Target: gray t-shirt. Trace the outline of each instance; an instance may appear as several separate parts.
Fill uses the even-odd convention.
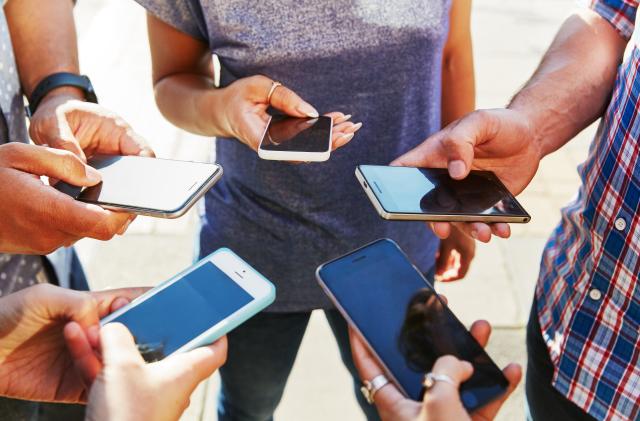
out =
[[[425,272],[433,268],[438,241],[423,223],[384,221],[379,217],[355,179],[354,171],[357,164],[385,164],[417,145],[440,127],[442,51],[448,29],[449,0],[334,0],[330,1],[306,0],[137,0],[154,15],[181,31],[207,43],[223,65],[223,85],[237,78],[263,74],[288,86],[312,104],[322,113],[336,110],[351,114],[365,124],[350,144],[332,154],[326,163],[297,165],[259,159],[256,153],[236,140],[222,139],[217,140],[217,159],[225,168],[225,176],[206,197],[206,208],[200,240],[201,257],[223,246],[230,247],[276,284],[278,298],[269,311],[292,312],[331,307],[314,278],[315,269],[321,263],[381,237],[395,239]]]

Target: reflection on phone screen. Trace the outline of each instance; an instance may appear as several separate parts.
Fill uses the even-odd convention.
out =
[[[252,301],[253,297],[210,261],[192,271],[188,273],[181,279],[160,290],[154,295],[136,305],[111,321],[123,323],[131,332],[145,360],[150,361],[159,360],[172,353]]]
[[[434,169],[361,165],[360,169],[371,186],[374,193],[387,212],[395,213],[461,215],[506,215],[528,216],[515,199],[491,172],[481,171],[473,171],[463,180],[452,179],[446,169]]]
[[[279,116],[273,116],[263,138],[260,148],[264,150],[286,152],[325,152],[329,150],[331,145],[331,141],[330,136],[332,124],[332,119],[328,117],[323,116],[316,118],[298,118]]]
[[[474,371],[473,377],[461,386],[461,397],[466,408],[471,409],[481,406],[504,392],[507,382],[499,369],[453,314],[442,302],[432,288],[417,271],[392,241],[380,240],[358,251],[323,266],[319,274],[324,283],[408,396],[415,400],[421,400],[423,391],[422,383],[425,374],[431,370],[436,359],[444,355],[451,354],[473,363]]]

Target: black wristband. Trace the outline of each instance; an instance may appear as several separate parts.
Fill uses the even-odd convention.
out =
[[[84,92],[86,101],[94,103],[98,103],[98,100],[90,80],[87,76],[64,72],[52,74],[40,81],[32,93],[29,103],[28,112],[30,116],[34,114],[38,106],[44,97],[52,90],[64,86],[70,86],[79,88]]]

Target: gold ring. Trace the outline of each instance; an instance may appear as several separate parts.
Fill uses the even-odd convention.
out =
[[[276,81],[272,81],[272,84],[267,97],[267,103],[270,104],[271,104],[271,100],[274,93],[276,89],[282,85],[281,83]]]

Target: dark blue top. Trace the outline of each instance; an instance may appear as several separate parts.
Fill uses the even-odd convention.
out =
[[[442,52],[448,29],[449,0],[406,0],[390,2],[386,0],[217,0],[137,0],[150,12],[176,28],[207,43],[223,65],[223,85],[234,79],[261,74],[281,82],[298,93],[321,112],[337,111],[352,114],[355,122],[361,121],[365,124],[348,146],[333,152],[329,162],[297,165],[259,159],[256,153],[236,140],[218,139],[216,157],[225,169],[225,176],[206,197],[206,211],[200,236],[201,256],[227,245],[277,285],[277,298],[270,311],[291,312],[331,307],[315,280],[314,271],[319,264],[380,237],[389,237],[397,241],[424,271],[431,270],[439,242],[423,223],[384,221],[379,217],[355,179],[354,172],[357,164],[385,164],[417,145],[440,127],[441,66]]]

